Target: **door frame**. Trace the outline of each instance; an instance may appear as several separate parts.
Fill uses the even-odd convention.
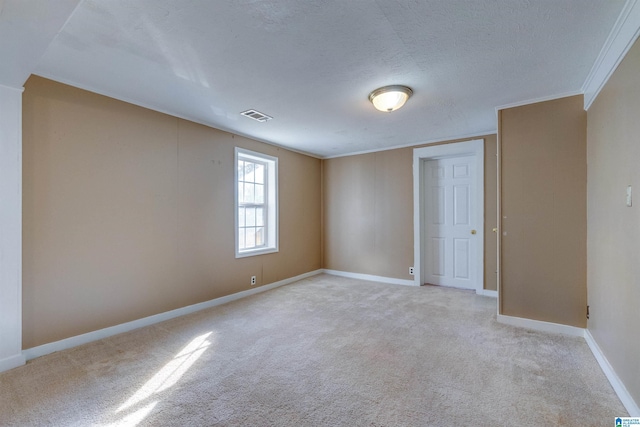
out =
[[[413,191],[414,213],[414,284],[420,287],[424,282],[424,261],[422,255],[425,251],[424,200],[424,168],[425,161],[464,156],[475,156],[476,168],[476,216],[478,247],[475,264],[477,284],[475,288],[477,293],[481,293],[484,288],[484,139],[477,139],[468,141],[428,146],[413,149]]]

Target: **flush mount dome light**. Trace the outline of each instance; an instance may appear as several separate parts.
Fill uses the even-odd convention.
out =
[[[413,93],[413,92],[409,87],[398,85],[392,85],[379,88],[370,93],[369,99],[377,110],[384,112],[390,112],[398,109],[402,107]]]

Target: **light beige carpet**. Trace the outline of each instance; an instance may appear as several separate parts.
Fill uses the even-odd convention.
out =
[[[462,291],[435,287],[403,287],[322,275],[222,306],[33,360],[22,367],[0,374],[0,426],[43,426],[135,425],[156,426],[424,426],[608,426],[625,411],[583,339],[533,332],[495,323],[496,300]]]

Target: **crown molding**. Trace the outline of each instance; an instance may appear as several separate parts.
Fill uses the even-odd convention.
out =
[[[15,91],[21,93],[25,92],[24,91],[24,87],[14,87],[1,84],[0,85],[0,89]]]
[[[463,142],[465,140],[488,136],[497,134],[497,128],[488,130],[466,134],[453,135],[448,137],[443,137],[420,141],[380,148],[345,153],[341,154],[326,156],[322,158],[324,160],[374,153],[412,147],[418,148],[420,146],[439,143],[456,142]]]
[[[584,94],[584,107],[587,111],[594,101],[619,64],[623,59],[640,34],[640,2],[637,0],[627,0],[602,49],[583,85],[582,90]]]
[[[215,124],[210,123],[205,120],[178,114],[163,107],[159,107],[151,103],[141,102],[132,99],[125,96],[121,96],[108,90],[97,89],[90,85],[80,84],[73,81],[50,73],[42,72],[37,72],[33,75],[92,93],[110,98],[143,108],[154,111],[173,117],[201,125],[233,135],[245,138],[299,154],[318,159],[324,158],[317,154],[293,148],[264,139],[246,134]]]
[[[550,101],[583,94],[582,89],[577,91],[573,91],[532,99],[503,105],[495,107],[496,116],[500,110],[518,107],[543,102]]]

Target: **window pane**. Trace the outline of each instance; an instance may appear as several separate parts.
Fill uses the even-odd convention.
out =
[[[245,225],[245,208],[241,207],[239,207],[238,210],[238,226],[240,227],[244,227]]]
[[[264,203],[264,185],[256,184],[255,187],[255,203],[260,204]]]
[[[244,249],[246,248],[245,241],[245,229],[243,228],[239,228],[239,234],[238,241],[239,247],[240,249]]]
[[[271,206],[271,202],[277,203],[277,187],[276,189],[278,163],[276,158],[236,147],[236,157],[237,179],[235,183],[236,187],[236,237],[238,241],[236,249],[236,257],[251,256],[277,250],[277,206]]]
[[[251,207],[250,208],[246,208],[246,225],[247,227],[251,227],[256,225],[255,208]]]
[[[255,182],[254,173],[254,171],[256,164],[251,162],[245,161],[244,164],[244,181],[247,182]]]
[[[251,248],[255,247],[255,228],[246,228],[245,230],[246,248]]]
[[[259,226],[264,226],[264,209],[262,208],[256,208],[256,214],[255,212],[256,221],[256,225]]]
[[[257,228],[256,231],[256,238],[255,236],[256,242],[256,246],[260,246],[264,245],[264,228]]]
[[[244,203],[254,203],[254,184],[250,184],[246,183],[244,185]]]
[[[244,162],[240,160],[238,162],[238,180],[240,181],[244,181]]]
[[[264,165],[260,164],[256,164],[255,173],[255,182],[258,183],[263,184],[264,182],[264,177],[265,169]]]

